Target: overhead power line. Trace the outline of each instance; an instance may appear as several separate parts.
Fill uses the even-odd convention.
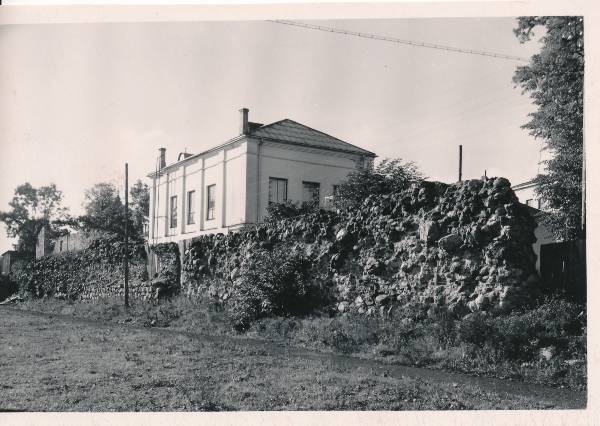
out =
[[[401,44],[413,46],[454,52],[459,53],[476,55],[524,62],[528,62],[527,58],[491,52],[460,48],[451,46],[422,42],[407,40],[385,36],[378,35],[334,28],[317,25],[307,24],[299,22],[286,20],[269,20],[269,22],[299,27],[303,28],[352,36]]]

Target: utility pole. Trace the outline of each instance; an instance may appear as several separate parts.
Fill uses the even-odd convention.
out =
[[[124,260],[124,303],[126,308],[130,307],[129,306],[129,258],[128,241],[129,237],[128,226],[129,217],[128,198],[128,163],[125,163],[125,233],[124,237],[125,241]]]
[[[459,169],[458,180],[459,182],[462,181],[462,145],[459,145]]]

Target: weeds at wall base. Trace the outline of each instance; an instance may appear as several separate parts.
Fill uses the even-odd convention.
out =
[[[574,314],[576,320],[578,307],[563,301],[549,301],[528,312],[497,318],[489,317],[486,322],[496,325],[487,342],[469,343],[463,320],[443,326],[434,318],[418,321],[397,317],[393,321],[348,315],[263,318],[257,321],[243,334],[236,332],[222,307],[205,299],[191,298],[181,295],[158,302],[133,300],[130,309],[126,310],[120,298],[102,299],[93,302],[61,300],[51,298],[27,300],[17,305],[21,309],[66,315],[94,320],[145,327],[167,327],[171,329],[210,335],[242,336],[266,339],[293,346],[327,352],[339,353],[390,363],[456,371],[478,376],[488,376],[581,390],[585,390],[587,373],[585,321],[580,322],[581,328],[577,334],[568,320]],[[523,351],[529,358],[511,358],[500,342],[513,338],[525,341],[530,333],[540,333],[539,323],[546,324],[545,344],[567,338],[567,345],[558,344],[551,359],[547,360],[539,355],[544,346],[537,351]],[[560,307],[566,314],[550,323],[543,313],[554,312]],[[565,328],[571,330],[571,334],[562,335]],[[457,331],[463,327],[463,334]]]

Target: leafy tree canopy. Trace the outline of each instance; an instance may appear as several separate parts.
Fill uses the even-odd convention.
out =
[[[336,208],[343,210],[356,208],[364,201],[366,197],[372,194],[385,194],[399,191],[405,188],[412,183],[422,180],[424,177],[417,166],[412,162],[404,162],[400,159],[385,159],[374,168],[368,167],[359,169],[350,173],[345,180],[338,187],[336,194],[334,194],[334,204]]]
[[[110,183],[96,183],[93,187],[85,191],[85,197],[83,205],[85,210],[85,215],[80,217],[80,221],[84,229],[108,232],[113,233],[120,233],[124,232],[125,226],[125,219],[124,206],[121,200],[116,186]]]
[[[9,203],[10,210],[0,213],[0,221],[5,223],[8,237],[17,238],[15,249],[24,252],[34,253],[38,234],[44,226],[48,226],[49,234],[51,239],[64,232],[62,228],[69,220],[68,209],[62,206],[63,194],[54,184],[35,188],[28,182],[18,186],[15,190],[13,198]]]
[[[130,190],[130,196],[131,216],[134,229],[139,235],[143,235],[144,225],[147,222],[149,214],[149,186],[138,179]]]
[[[107,232],[117,234],[123,234],[125,229],[125,217],[124,204],[120,198],[118,189],[114,184],[104,182],[96,184],[85,192],[85,197],[84,204],[85,214],[78,219],[83,229],[88,230]],[[138,180],[130,189],[130,204],[129,223],[130,237],[143,239],[143,226],[149,215],[149,189],[147,185]]]
[[[546,172],[537,176],[538,185],[537,194],[546,204],[552,213],[544,216],[543,220],[558,238],[565,239],[577,238],[583,235],[581,216],[582,212],[583,120],[584,41],[583,36],[583,17],[520,17],[514,33],[522,43],[529,41],[533,37],[535,28],[544,27],[546,32],[540,40],[542,46],[540,52],[532,57],[528,65],[518,67],[512,79],[530,96],[537,108],[530,116],[531,120],[523,126],[535,137],[542,138],[554,157],[546,163]]]

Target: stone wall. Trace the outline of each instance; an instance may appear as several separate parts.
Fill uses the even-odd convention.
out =
[[[16,272],[15,276],[21,290],[30,294],[35,297],[51,297],[87,300],[122,295],[124,294],[124,270],[123,266],[124,244],[116,238],[110,239],[99,239],[92,242],[89,247],[77,252],[67,252],[52,256],[48,256],[29,262]],[[130,249],[130,293],[133,298],[146,299],[152,296],[152,290],[148,280],[146,269],[146,258],[143,246],[133,245]]]
[[[445,307],[457,315],[480,310],[509,310],[528,300],[536,292],[538,279],[535,269],[535,256],[533,249],[535,223],[526,207],[519,203],[507,180],[502,177],[483,180],[472,180],[450,185],[431,182],[416,184],[405,190],[382,196],[369,196],[358,210],[341,214],[322,211],[261,225],[228,235],[207,235],[195,239],[185,254],[183,279],[185,292],[190,295],[204,291],[207,282],[218,282],[215,296],[225,301],[230,293],[227,289],[238,277],[239,268],[256,247],[270,248],[283,242],[304,250],[313,261],[315,273],[327,281],[338,311],[352,310],[364,314],[384,313],[410,302]]]
[[[34,297],[51,297],[90,300],[124,295],[124,268],[123,263],[124,243],[116,237],[99,239],[92,241],[88,247],[77,252],[67,252],[34,260],[22,265],[14,275],[21,291],[29,294]],[[132,300],[148,300],[158,296],[156,280],[150,280],[147,271],[147,256],[145,247],[140,244],[132,244],[129,249],[130,266],[129,281],[129,293]],[[157,254],[162,266],[157,280],[163,282],[179,284],[179,259],[176,245],[175,252],[164,249]]]

